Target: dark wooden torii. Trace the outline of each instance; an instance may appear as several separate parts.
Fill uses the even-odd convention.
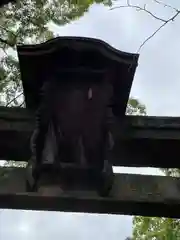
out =
[[[94,55],[94,66],[89,72],[95,80],[99,78],[98,71],[94,71],[96,64],[103,64],[100,66],[116,66],[114,72],[115,80],[114,95],[111,102],[108,106],[109,110],[114,109],[113,113],[109,111],[108,119],[115,143],[113,148],[109,154],[109,158],[114,166],[128,166],[179,167],[180,118],[166,118],[125,116],[125,110],[138,60],[138,55],[126,53],[117,50],[102,41],[95,39],[72,37],[61,37],[39,45],[27,46],[18,46],[18,52],[26,104],[26,109],[10,108],[0,108],[0,159],[28,161],[31,154],[29,146],[30,137],[34,127],[34,110],[39,100],[39,91],[41,83],[39,79],[44,79],[41,75],[45,70],[52,69],[55,65],[53,61],[57,56],[57,62],[60,62],[58,56],[61,55],[63,60],[69,64],[71,55],[66,54],[70,49],[74,51],[78,64],[82,58],[82,53],[86,53],[83,59],[90,59],[90,56]],[[87,188],[86,184],[81,184],[68,191],[59,193],[55,196],[45,192],[35,193],[26,193],[25,188],[26,171],[22,169],[10,169],[0,168],[0,208],[13,208],[39,210],[47,210],[121,214],[155,216],[180,217],[180,189],[179,179],[168,177],[135,175],[131,174],[115,174],[113,187],[108,197],[99,197],[97,193]],[[83,172],[82,168],[78,168],[73,164],[64,163],[63,168],[64,173],[68,175],[75,172],[75,177],[80,179]],[[82,70],[78,67],[78,74],[82,74]],[[70,63],[74,64],[74,60]]]
[[[26,104],[26,108],[36,110],[36,127],[32,139],[32,157],[28,165],[32,171],[27,181],[28,191],[38,188],[38,182],[41,181],[45,173],[43,169],[47,168],[48,176],[50,173],[50,168],[54,169],[50,178],[55,177],[55,173],[59,168],[58,178],[66,178],[70,176],[71,182],[76,181],[77,177],[72,178],[74,170],[69,174],[64,174],[63,163],[73,163],[77,166],[84,166],[81,175],[89,176],[87,180],[90,184],[94,181],[100,195],[107,195],[112,185],[113,177],[112,165],[108,156],[109,151],[107,147],[113,144],[112,133],[108,121],[109,111],[118,121],[123,122],[125,115],[126,107],[138,58],[138,54],[131,54],[119,51],[102,41],[97,39],[81,37],[59,37],[41,44],[35,45],[17,46],[18,54]],[[79,181],[84,183],[84,178]],[[51,123],[51,130],[48,129]],[[86,187],[88,190],[88,183]]]

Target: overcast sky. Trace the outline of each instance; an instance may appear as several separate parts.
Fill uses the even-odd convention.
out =
[[[45,240],[51,239],[56,240],[61,238],[69,240],[84,239],[123,240],[132,234],[132,217],[128,216],[117,216],[80,214],[52,213],[2,210],[0,213],[0,239],[5,240],[35,240],[41,238]],[[180,108],[178,102],[180,99],[180,65],[179,61],[180,49],[180,33],[178,29],[180,22],[180,17],[163,29],[141,49],[139,63],[136,73],[131,93],[131,96],[136,97],[145,104],[149,115],[167,115],[176,116],[180,115]],[[52,27],[60,35],[67,35],[95,37],[106,41],[115,47],[121,50],[135,53],[144,40],[159,27],[162,23],[142,12],[137,12],[133,9],[119,9],[111,11],[102,5],[93,5],[88,13],[79,20],[63,27]],[[161,7],[156,4],[152,4],[147,6],[154,13],[161,17],[166,18],[170,17],[174,12],[167,8]],[[156,169],[134,169],[130,168],[128,172],[144,173],[151,174],[160,174],[160,171]],[[168,0],[172,5],[180,8],[179,0]],[[142,2],[149,3],[154,1],[138,1],[132,0],[133,4]],[[123,4],[123,1],[116,1],[116,5]],[[116,171],[127,171],[127,169],[119,168]]]
[[[180,65],[179,61],[180,55],[180,32],[177,30],[180,23],[180,15],[175,21],[169,24],[164,28],[155,36],[141,49],[139,63],[133,85],[131,95],[140,99],[146,106],[149,115],[169,115],[173,116],[180,115],[180,107],[178,103],[180,99]],[[154,19],[146,13],[137,11],[134,9],[123,8],[111,11],[102,5],[93,5],[88,13],[79,20],[64,27],[57,27],[53,29],[60,35],[69,35],[95,37],[106,41],[118,49],[129,52],[136,52],[143,41],[159,27],[163,23],[155,19]],[[160,17],[167,19],[175,13],[169,7],[168,9],[153,3],[153,0],[132,0],[132,4],[144,3],[148,3],[147,8]],[[178,0],[168,0],[172,5],[180,8],[180,4]],[[124,1],[122,0],[116,1],[116,6],[123,5]]]

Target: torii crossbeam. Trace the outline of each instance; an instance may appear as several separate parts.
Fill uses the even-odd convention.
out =
[[[113,81],[114,93],[107,107],[106,119],[114,140],[114,146],[108,153],[108,158],[114,166],[129,166],[180,167],[179,161],[180,123],[180,118],[162,118],[125,116],[125,111],[138,59],[138,55],[118,51],[102,41],[96,39],[68,37],[61,37],[39,45],[23,46],[18,46],[18,52],[26,104],[26,109],[10,108],[0,108],[0,159],[28,161],[31,155],[31,151],[29,145],[30,137],[35,126],[34,111],[41,100],[39,94],[42,83],[52,70],[61,76],[61,80],[66,77],[67,82],[75,78],[81,88],[82,81],[78,82],[79,77],[84,81],[85,75],[89,85],[92,80],[95,85],[101,79],[100,86],[104,80],[102,76],[108,76]],[[68,182],[53,182],[52,176],[46,178],[49,184],[41,182],[41,188],[39,192],[28,193],[25,188],[26,170],[18,168],[0,168],[0,208],[64,211],[99,213],[122,214],[152,216],[180,217],[179,207],[180,197],[179,179],[168,177],[135,175],[131,174],[114,174],[114,182],[108,196],[101,198],[94,188],[97,182],[86,180],[87,166],[66,161],[61,164],[62,175],[72,179]],[[163,161],[169,157],[172,161]],[[94,56],[94,61],[88,61]],[[106,71],[110,67],[111,71]]]

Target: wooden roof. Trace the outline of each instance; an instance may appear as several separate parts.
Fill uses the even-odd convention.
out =
[[[47,76],[51,76],[58,71],[60,81],[65,78],[68,82],[67,74],[73,74],[73,78],[80,76],[86,76],[83,81],[88,81],[88,75],[90,79],[98,79],[98,76],[110,68],[113,72],[114,96],[114,107],[116,104],[116,112],[121,115],[125,113],[126,106],[138,61],[139,55],[120,51],[114,48],[105,42],[104,41],[92,38],[78,37],[58,37],[43,43],[34,45],[21,45],[17,46],[22,81],[25,95],[26,107],[33,109],[37,106],[39,99],[39,91],[42,84],[47,78]]]

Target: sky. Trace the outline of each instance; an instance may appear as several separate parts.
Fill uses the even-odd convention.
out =
[[[132,216],[97,215],[83,214],[39,212],[8,210],[0,210],[0,239],[5,240],[22,240],[38,239],[42,238],[45,240],[51,239],[56,240],[61,238],[66,240],[87,239],[102,239],[123,240],[132,234]],[[157,34],[141,48],[139,63],[135,76],[131,92],[131,96],[136,97],[146,106],[148,115],[169,116],[180,116],[180,109],[178,102],[180,99],[180,67],[179,63],[180,49],[180,32],[177,30],[180,23],[180,15],[175,21],[170,23]],[[162,23],[153,18],[146,13],[138,11],[134,9],[123,8],[114,10],[110,10],[102,5],[93,5],[88,12],[80,19],[68,25],[61,27],[51,25],[52,29],[60,35],[72,36],[82,36],[99,38],[107,42],[113,46],[123,51],[132,52],[136,52],[143,41],[159,27]],[[140,3],[148,3],[147,8],[160,17],[167,19],[175,13],[171,9],[160,6],[156,4],[150,4],[154,1],[138,1],[132,0],[133,4]],[[158,169],[136,168],[116,168],[114,172],[124,172],[157,175],[163,174]],[[180,7],[180,2],[177,0],[169,0],[173,7]],[[120,0],[115,2],[116,5],[123,5],[123,1]]]
[[[134,80],[131,92],[131,96],[136,97],[146,105],[148,115],[166,115],[175,116],[180,115],[180,108],[177,103],[180,98],[180,70],[179,66],[180,46],[180,32],[177,30],[180,23],[180,15],[175,21],[168,24],[157,34],[141,49],[139,63]],[[83,17],[81,19],[63,27],[54,27],[55,32],[61,35],[68,35],[92,37],[101,39],[107,42],[113,46],[123,51],[132,52],[136,52],[143,41],[157,29],[162,23],[148,15],[147,13],[138,11],[134,9],[123,8],[114,10],[110,10],[102,5],[93,5],[88,13]],[[147,2],[147,9],[162,18],[167,19],[175,13],[170,9],[153,3],[153,0],[134,0],[130,1],[135,5],[136,3],[142,6]],[[178,0],[169,0],[172,6],[180,8],[180,4]],[[125,1],[121,0],[117,0],[115,6],[122,5]]]

